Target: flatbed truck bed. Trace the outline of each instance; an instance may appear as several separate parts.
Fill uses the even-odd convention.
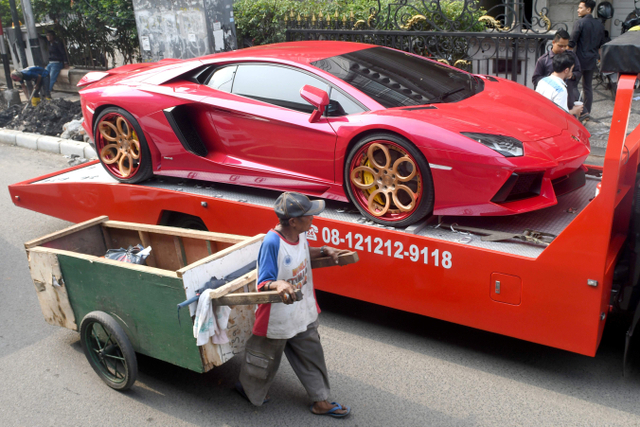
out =
[[[558,206],[514,217],[434,218],[404,229],[397,229],[368,223],[348,204],[328,201],[329,208],[315,219],[309,238],[311,245],[328,245],[358,251],[360,262],[348,269],[328,269],[318,272],[315,281],[319,290],[465,325],[591,356],[596,353],[609,312],[615,307],[630,311],[635,309],[636,283],[632,279],[637,269],[630,260],[629,281],[613,285],[614,271],[623,251],[635,254],[629,227],[632,222],[640,137],[640,127],[627,136],[627,127],[635,76],[621,76],[613,121],[603,168],[592,168],[602,172],[602,177],[589,176],[583,188],[560,197]],[[205,226],[209,231],[250,236],[265,232],[277,223],[272,207],[278,192],[221,184],[162,178],[135,185],[117,183],[109,178],[98,163],[92,163],[9,186],[15,205],[74,222],[106,214],[113,220],[179,226]],[[461,226],[519,234],[528,229],[557,236],[547,245],[511,240],[484,242],[479,234],[463,234]]]

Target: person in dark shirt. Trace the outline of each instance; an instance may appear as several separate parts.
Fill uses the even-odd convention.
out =
[[[596,68],[599,55],[598,51],[600,47],[604,42],[605,36],[605,32],[604,27],[600,20],[593,18],[592,12],[595,7],[595,0],[586,0],[579,3],[578,10],[579,19],[574,24],[572,35],[572,39],[576,44],[575,52],[582,68],[582,79],[584,98],[584,109],[581,119],[588,120],[592,105],[593,97],[593,92],[592,83],[594,72]]]
[[[548,52],[540,57],[536,63],[536,67],[532,77],[535,90],[539,81],[543,78],[552,74],[553,70],[553,60],[554,56],[566,51],[574,58],[574,66],[572,75],[566,81],[568,93],[568,106],[569,110],[573,108],[574,104],[578,99],[575,88],[582,75],[580,64],[574,52],[568,50],[570,43],[570,36],[568,32],[564,30],[558,30],[552,42],[552,49]]]
[[[57,39],[54,30],[48,30],[46,36],[48,41],[49,51],[49,62],[46,68],[49,73],[50,81],[48,89],[50,93],[53,89],[53,87],[58,77],[66,62],[66,56],[64,48],[61,42]]]
[[[27,88],[26,81],[31,82],[35,85],[33,95],[31,98],[31,102],[34,107],[37,106],[40,101],[40,91],[44,92],[45,99],[50,99],[49,84],[49,74],[47,70],[41,67],[36,66],[32,66],[19,71],[15,70],[11,72],[11,79],[22,84],[22,88],[28,100],[30,96]]]

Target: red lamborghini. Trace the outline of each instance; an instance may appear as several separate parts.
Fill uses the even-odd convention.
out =
[[[110,175],[125,183],[137,183],[157,174],[281,190],[299,191],[311,196],[353,202],[366,218],[388,225],[406,226],[428,215],[510,215],[556,205],[556,197],[585,184],[583,162],[589,153],[589,133],[576,119],[530,89],[505,79],[471,74],[425,58],[389,48],[357,43],[317,41],[268,45],[191,59],[127,65],[104,72],[90,72],[79,82],[85,130],[93,137],[100,160]]]

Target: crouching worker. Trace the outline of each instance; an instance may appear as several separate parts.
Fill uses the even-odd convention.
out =
[[[266,234],[258,255],[258,291],[278,291],[283,303],[262,304],[258,307],[252,336],[247,341],[237,391],[254,405],[260,406],[270,400],[267,395],[280,364],[283,352],[313,402],[310,408],[311,412],[318,415],[328,415],[334,417],[347,417],[351,408],[329,401],[330,388],[323,350],[317,328],[319,308],[316,302],[310,259],[326,256],[332,257],[337,264],[340,250],[331,247],[309,248],[305,234],[312,224],[313,216],[323,211],[325,206],[323,199],[310,201],[305,195],[287,191],[276,199],[275,212],[281,222]],[[297,302],[295,290],[301,290],[303,298]]]
[[[34,107],[38,105],[40,101],[40,96],[41,90],[44,95],[45,99],[50,99],[51,97],[49,89],[50,81],[49,72],[44,68],[36,66],[32,66],[24,69],[21,71],[14,70],[11,74],[12,81],[13,80],[21,83],[23,91],[28,100],[30,96],[26,83],[27,82],[34,84],[33,95],[31,98],[31,103]]]
[[[575,116],[579,117],[583,110],[583,106],[577,102],[570,111],[568,108],[568,91],[565,81],[572,76],[575,63],[574,56],[567,52],[563,52],[555,55],[552,60],[553,71],[550,75],[540,80],[536,87],[536,91],[547,98],[566,111]]]

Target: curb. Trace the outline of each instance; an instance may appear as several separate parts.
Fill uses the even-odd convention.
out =
[[[17,146],[34,150],[43,151],[70,156],[76,156],[89,159],[96,159],[97,157],[95,150],[88,142],[83,142],[56,137],[0,128],[0,142],[9,145]]]

